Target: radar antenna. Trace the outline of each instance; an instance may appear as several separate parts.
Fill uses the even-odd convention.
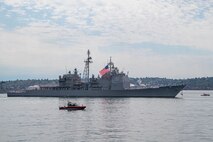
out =
[[[83,80],[88,83],[89,81],[89,70],[90,72],[89,68],[89,64],[94,62],[92,62],[92,57],[90,57],[90,52],[88,49],[87,53],[87,57],[88,56],[86,60],[85,61],[84,60],[85,64],[83,75]]]

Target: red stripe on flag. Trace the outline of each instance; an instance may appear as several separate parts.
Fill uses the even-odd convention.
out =
[[[107,69],[103,68],[105,69],[103,69],[100,71],[99,72],[101,75],[102,76],[111,70]]]

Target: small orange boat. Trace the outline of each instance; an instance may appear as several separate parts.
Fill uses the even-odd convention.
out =
[[[59,110],[83,110],[87,107],[86,106],[82,106],[84,105],[80,106],[75,103],[69,102],[68,101],[67,106],[61,106],[60,105]]]

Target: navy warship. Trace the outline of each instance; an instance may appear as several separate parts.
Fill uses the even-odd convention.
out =
[[[70,71],[62,76],[59,76],[59,81],[58,85],[54,86],[38,86],[33,89],[27,90],[17,91],[13,91],[7,92],[8,97],[155,97],[174,98],[186,85],[165,86],[161,87],[149,88],[134,88],[134,89],[130,87],[130,81],[128,75],[123,72],[120,72],[118,68],[114,66],[114,65],[110,57],[110,62],[99,72],[101,76],[95,78],[93,74],[91,78],[89,75],[90,68],[89,67],[92,62],[92,57],[90,56],[90,52],[88,49],[87,54],[87,59],[83,62],[85,62],[85,66],[82,78],[77,69],[74,69],[74,71],[72,74]]]

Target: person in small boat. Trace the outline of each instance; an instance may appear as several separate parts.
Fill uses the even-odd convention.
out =
[[[77,106],[77,104],[76,103],[68,102],[67,106]]]

